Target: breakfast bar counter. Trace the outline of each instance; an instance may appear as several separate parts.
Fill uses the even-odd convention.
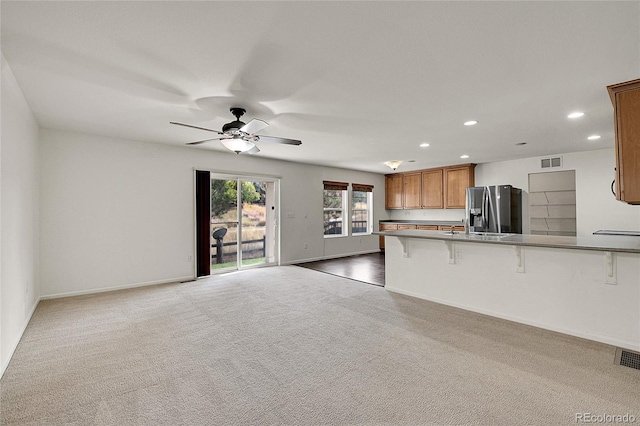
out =
[[[601,235],[575,237],[511,234],[469,234],[438,231],[398,230],[376,232],[386,239],[385,265],[387,290],[592,340],[634,350],[640,350],[640,237]]]

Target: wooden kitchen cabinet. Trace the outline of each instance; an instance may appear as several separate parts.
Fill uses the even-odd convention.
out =
[[[422,172],[422,194],[421,207],[431,209],[440,209],[444,208],[443,189],[443,169],[436,169],[432,170],[426,170]]]
[[[616,199],[631,204],[640,204],[640,79],[613,85],[607,87],[614,109],[615,153],[616,159],[615,189]]]
[[[398,224],[397,227],[398,230],[405,229],[413,229],[413,230],[417,229],[417,225],[413,224]]]
[[[453,225],[453,230],[456,232],[464,232],[465,230],[464,225],[455,225],[454,227]],[[438,225],[438,230],[445,231],[451,231],[451,226],[446,226],[440,225],[439,227]]]
[[[475,164],[466,164],[453,166],[422,170],[413,172],[385,175],[385,209],[424,209],[465,208],[466,196],[466,188],[474,185],[474,172]]]
[[[409,173],[403,174],[404,181],[403,182],[403,208],[408,209],[420,209],[422,206],[421,198],[422,190],[422,175],[421,171],[416,173]]]
[[[403,174],[393,174],[385,176],[385,209],[403,209]]]
[[[399,229],[397,224],[379,223],[379,230],[382,231],[395,230]],[[380,235],[379,240],[379,247],[381,251],[384,251],[385,247],[385,237]]]
[[[444,169],[444,186],[445,192],[444,196],[445,202],[445,208],[465,208],[466,200],[466,187],[474,187],[474,174],[475,164],[467,164],[463,165],[448,167]]]

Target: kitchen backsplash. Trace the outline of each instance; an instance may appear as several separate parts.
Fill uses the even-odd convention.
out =
[[[415,210],[395,209],[393,210],[387,210],[391,220],[432,220],[461,221],[465,216],[465,209],[421,209]]]

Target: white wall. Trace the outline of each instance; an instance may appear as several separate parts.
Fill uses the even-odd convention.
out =
[[[1,61],[1,93],[2,123],[0,143],[1,160],[0,165],[0,319],[0,375],[3,373],[37,303],[39,294],[38,274],[39,228],[38,224],[39,210],[38,131],[38,126],[19,86],[3,55]]]
[[[528,174],[546,171],[576,170],[576,198],[577,232],[578,236],[590,235],[595,231],[602,229],[625,230],[640,230],[640,206],[633,206],[616,200],[611,191],[611,183],[614,177],[615,158],[614,149],[606,149],[563,154],[563,166],[549,170],[540,168],[540,157],[490,163],[479,164],[475,170],[475,183],[480,186],[487,185],[510,184],[528,191]],[[523,225],[523,231],[528,233],[529,227],[527,210],[528,198],[524,193],[525,219]]]
[[[243,174],[281,176],[281,263],[289,263],[378,250],[378,236],[323,239],[322,210],[323,179],[374,185],[374,210],[385,217],[374,216],[374,223],[386,217],[384,207],[384,175],[287,162],[186,147],[178,147],[69,132],[41,129],[41,271],[43,296],[83,293],[105,289],[192,278],[194,263],[187,258],[194,253],[193,168]],[[288,218],[286,213],[292,213],[296,217]]]

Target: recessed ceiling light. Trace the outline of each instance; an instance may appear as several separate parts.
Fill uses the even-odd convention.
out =
[[[525,142],[520,142],[515,144],[517,146],[522,146],[528,144]]]
[[[465,127],[466,126],[470,126],[475,125],[479,122],[475,120],[472,120],[464,122]]]
[[[465,159],[469,158],[469,155],[468,155],[464,154],[466,155],[461,155],[460,157],[461,159]]]
[[[428,147],[431,145],[428,143],[422,143],[418,146],[423,147]]]
[[[571,118],[578,118],[583,116],[585,114],[582,112],[573,112],[566,117]]]
[[[601,138],[601,136],[599,135],[592,135],[587,138],[589,140],[596,140]]]

